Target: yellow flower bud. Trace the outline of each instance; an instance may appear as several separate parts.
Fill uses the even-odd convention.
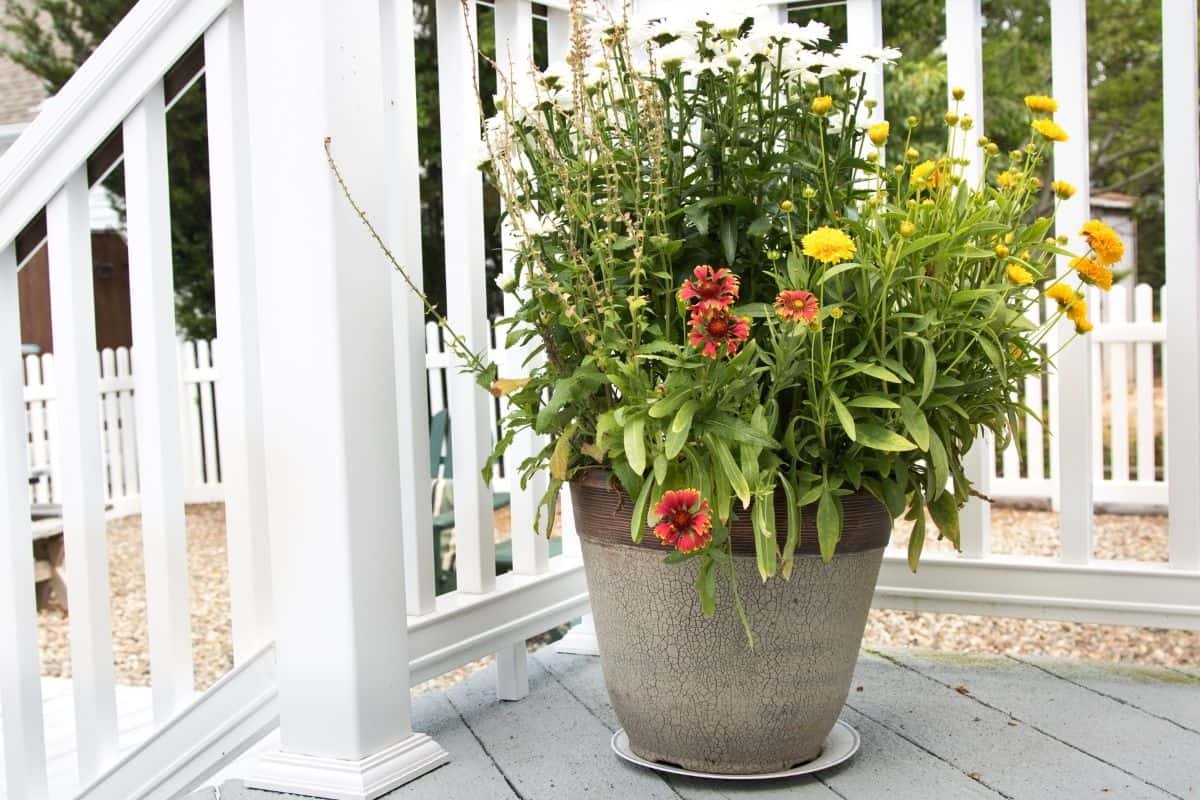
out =
[[[986,145],[985,149],[988,155],[994,156],[999,154],[1000,150],[999,146],[995,142],[990,142]]]
[[[995,252],[997,256],[1001,258],[1007,258],[1010,254],[1010,249],[1007,245],[1003,244],[998,244],[995,248]]]
[[[829,310],[829,316],[834,319],[838,319],[842,318],[843,314],[843,309],[839,306],[832,306]]]
[[[1064,234],[1059,234],[1056,238],[1057,243],[1061,245],[1065,245],[1069,242],[1069,238]]]
[[[806,185],[802,191],[802,197],[806,199],[812,199],[817,196],[816,190],[812,187]]]
[[[945,121],[949,126],[953,126],[957,124],[959,120],[959,114],[952,112],[947,112],[944,116]]]
[[[909,162],[914,162],[919,159],[920,155],[918,150],[910,147],[906,150],[905,157]]]
[[[821,95],[813,98],[810,106],[813,113],[820,115],[824,115],[830,112],[833,106],[833,98],[828,95]]]
[[[919,119],[915,115],[911,115],[906,118],[906,126],[909,128],[915,128],[919,123]]]
[[[794,205],[791,200],[784,199],[780,204],[780,209],[785,213],[791,213],[794,209]]]
[[[890,131],[890,126],[888,122],[884,121],[872,125],[868,128],[867,134],[872,143],[878,146],[883,146],[887,139]]]
[[[1053,181],[1051,187],[1057,197],[1064,200],[1069,199],[1075,194],[1076,190],[1073,185],[1065,181]]]
[[[899,227],[899,232],[902,237],[907,238],[911,237],[915,232],[916,228],[915,224],[910,221],[904,220]]]
[[[965,131],[969,131],[973,128],[974,122],[973,118],[969,115],[963,115],[960,123],[960,127]]]
[[[879,156],[878,151],[872,151],[867,154],[866,158],[870,163],[874,163],[878,162]]]
[[[953,100],[960,100],[964,99],[965,95],[965,89],[960,86],[956,86],[951,89]]]
[[[981,136],[977,141],[977,146],[982,147],[986,147],[990,143],[990,139],[985,136]]]

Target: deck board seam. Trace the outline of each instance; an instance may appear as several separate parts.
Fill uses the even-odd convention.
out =
[[[1079,682],[1069,677],[1053,671],[1039,664],[1027,661],[1011,655],[1004,656],[1018,663],[1035,668],[1053,677],[1085,690],[1141,712],[1153,718],[1166,722],[1179,728],[1184,731],[1200,735],[1200,731],[1187,726],[1173,719],[1155,713],[1135,703],[1108,693],[1094,687]]]
[[[525,796],[517,787],[514,782],[495,758],[484,741],[474,730],[452,698],[449,693],[444,693],[444,697],[464,726],[480,747],[483,753],[489,760],[508,786],[515,797],[519,800],[528,800]]]
[[[980,778],[973,777],[970,772],[947,758],[925,746],[902,731],[871,715],[847,701],[846,706],[862,716],[892,733],[938,761],[942,762],[954,770],[994,793],[1005,800],[1015,800],[1014,796],[1008,794],[996,787],[989,784]]]
[[[818,773],[812,773],[812,777],[833,794],[842,800],[851,800],[848,796],[843,794],[835,788],[822,776]]]
[[[1143,783],[1177,800],[1186,800],[1183,797],[1121,766],[1107,760],[1085,749],[1055,735],[1035,724],[1020,718],[1008,711],[988,703],[972,693],[968,693],[964,696],[985,707],[1023,724],[1028,728],[1044,736]],[[881,651],[867,650],[872,654],[945,688],[955,691],[955,687],[898,660]]]
[[[596,714],[575,692],[562,681],[549,664],[539,659],[535,659],[550,678],[556,683],[590,715],[595,719],[606,729],[615,733],[614,729],[603,719]],[[681,800],[686,800],[665,777],[657,772],[652,773],[660,779],[665,786],[677,797]]]

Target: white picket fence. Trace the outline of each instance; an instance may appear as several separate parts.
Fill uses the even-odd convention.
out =
[[[1166,322],[1162,315],[1155,319],[1154,289],[1142,283],[1131,292],[1124,286],[1115,286],[1109,294],[1090,289],[1087,296],[1097,323],[1091,335],[1091,385],[1089,391],[1065,395],[1091,404],[1094,500],[1099,507],[1117,510],[1152,510],[1165,512],[1167,503],[1166,462],[1166,379],[1165,358]],[[1057,510],[1060,496],[1058,450],[1050,443],[1062,414],[1071,412],[1060,408],[1057,374],[1027,379],[1021,399],[1033,413],[1025,417],[1017,436],[996,454],[989,495],[998,500],[1048,502]]]
[[[1123,286],[1114,287],[1110,294],[1095,293],[1090,298],[1098,324],[1092,336],[1092,385],[1087,397],[1093,413],[1093,452],[1105,455],[1094,460],[1095,500],[1099,506],[1116,510],[1166,510],[1165,449],[1165,379],[1161,348],[1165,338],[1165,321],[1154,317],[1154,289],[1142,283],[1131,293]],[[1033,413],[1025,417],[1017,436],[997,452],[989,492],[996,501],[1059,505],[1057,450],[1050,444],[1059,410],[1056,374],[1028,379],[1021,399]],[[213,354],[216,342],[200,341],[179,342],[180,407],[186,502],[216,502],[222,499],[215,385],[219,375]],[[136,513],[139,508],[133,381],[129,350],[118,348],[99,352],[99,418],[105,467],[105,495],[114,515]],[[25,356],[25,398],[29,430],[29,465],[46,476],[31,488],[32,503],[57,503],[61,492],[54,475],[56,456],[54,356]],[[448,408],[448,378],[458,370],[455,357],[447,350],[437,325],[426,325],[426,360],[430,416]],[[490,359],[506,364],[502,334],[492,329]],[[502,463],[493,484],[493,491],[509,491],[509,479]],[[498,435],[499,401],[489,403],[493,436]]]

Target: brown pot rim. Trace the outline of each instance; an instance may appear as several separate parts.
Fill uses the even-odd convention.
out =
[[[633,501],[608,469],[596,468],[583,473],[570,481],[576,527],[580,538],[590,542],[666,552],[669,548],[661,543],[648,526],[640,542],[634,542],[630,534]],[[843,497],[843,529],[834,555],[863,552],[885,547],[890,539],[892,519],[884,504],[863,488]],[[730,532],[735,556],[755,556],[754,536],[749,508],[743,509],[736,499]],[[796,555],[815,556],[820,554],[815,522],[816,503],[803,507],[801,517],[801,537],[796,549]],[[786,499],[781,490],[777,490],[774,499],[777,544],[782,548],[787,536],[787,518]]]

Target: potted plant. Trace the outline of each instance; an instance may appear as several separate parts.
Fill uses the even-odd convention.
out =
[[[520,466],[524,477],[548,468],[551,478],[539,522],[549,529],[561,490],[570,487],[584,557],[607,689],[636,754],[703,772],[746,774],[780,771],[815,757],[844,704],[891,521],[903,515],[914,523],[907,556],[916,570],[930,517],[939,535],[958,545],[958,510],[973,491],[962,458],[985,427],[1003,439],[1016,425],[1022,382],[1051,366],[1045,337],[1062,320],[1080,334],[1091,329],[1081,283],[1108,289],[1122,246],[1111,230],[1096,221],[1084,227],[1082,256],[1051,235],[1052,217],[1032,217],[1052,142],[1066,141],[1050,97],[1026,97],[1032,120],[1027,145],[1007,155],[974,131],[972,118],[953,109],[945,117],[947,151],[923,154],[872,114],[863,74],[900,56],[896,51],[830,47],[825,25],[757,24],[745,13],[689,11],[651,19],[586,15],[576,2],[569,61],[540,72],[502,64],[496,115],[485,121],[483,170],[504,201],[516,268],[501,287],[518,298],[506,344],[529,348],[528,375],[500,377],[476,355],[464,354],[482,383],[512,402],[497,457],[520,428],[545,436],[546,448]],[[1045,296],[1058,301],[1058,313],[1039,326],[1025,314]],[[971,148],[981,148],[983,178],[968,182],[964,169]],[[1055,203],[1070,199],[1072,187],[1054,182]]]

